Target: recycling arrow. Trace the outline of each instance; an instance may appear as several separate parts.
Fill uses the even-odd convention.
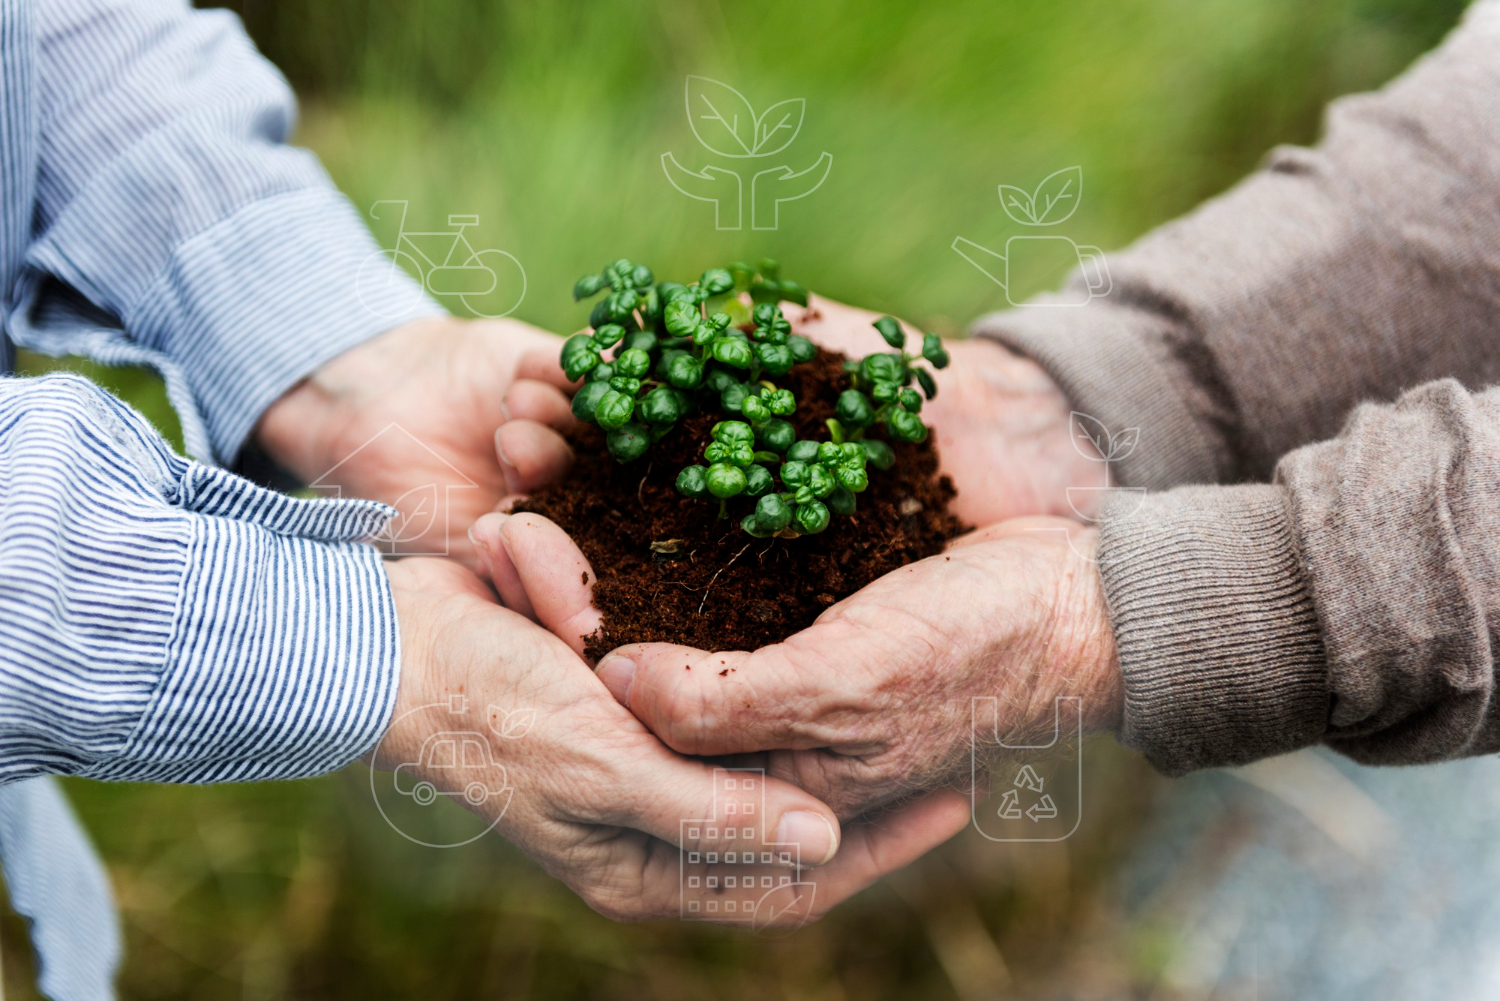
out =
[[[1015,788],[1006,791],[1002,797],[998,813],[999,818],[1009,820],[1018,819],[1023,815],[1019,803],[1019,796]]]
[[[1056,817],[1058,811],[1050,795],[1043,794],[1038,802],[1028,809],[1025,813],[1031,821],[1037,822],[1043,819],[1051,819]]]
[[[1030,764],[1022,766],[1013,783],[1016,788],[1023,788],[1040,794],[1043,790],[1043,781]]]

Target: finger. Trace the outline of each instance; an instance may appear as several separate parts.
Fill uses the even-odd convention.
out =
[[[528,419],[564,432],[577,422],[571,411],[571,402],[561,389],[547,383],[529,379],[517,379],[508,389],[502,401],[502,415],[506,421],[514,419]]]
[[[526,493],[548,484],[562,477],[572,465],[574,456],[570,446],[555,430],[529,419],[515,419],[502,424],[495,433],[496,452],[510,493]]]
[[[501,538],[501,528],[509,515],[491,513],[483,516],[470,528],[469,537],[474,547],[480,576],[490,581],[504,606],[535,621],[537,616],[521,578]]]
[[[562,370],[560,363],[561,348],[564,342],[559,338],[551,338],[548,343],[526,350],[517,363],[515,378],[540,381],[561,389],[569,389],[577,384],[573,381],[568,379]]]
[[[591,587],[596,577],[587,559],[565,532],[554,523],[538,515],[523,513],[506,518],[500,515],[487,515],[486,518],[503,518],[499,531],[500,540],[539,623],[567,643],[574,652],[582,656],[585,640],[599,629],[602,617],[592,604]]]
[[[824,676],[822,657],[790,641],[751,652],[707,652],[687,647],[661,643],[628,645],[611,652],[599,663],[596,674],[612,694],[668,746],[689,755],[717,755],[777,749],[810,749],[835,743],[838,734],[819,723],[839,701],[835,692],[818,690]]]
[[[906,866],[961,831],[970,820],[969,801],[951,790],[941,790],[924,796],[872,822],[848,825],[843,831],[838,852],[827,864],[817,869],[788,872],[781,861],[783,850],[774,843],[753,846],[748,865],[743,838],[737,843],[724,841],[721,826],[718,840],[706,840],[678,851],[653,854],[644,873],[643,896],[650,912],[760,928],[803,926],[884,876]]]

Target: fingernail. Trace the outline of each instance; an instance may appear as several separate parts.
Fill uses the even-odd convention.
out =
[[[616,699],[628,709],[630,689],[638,666],[631,659],[618,655],[608,655],[600,662],[596,669],[596,675]]]
[[[824,815],[815,812],[798,810],[790,812],[783,816],[776,830],[776,842],[784,844],[795,844],[799,846],[802,867],[820,866],[830,861],[837,852],[839,840],[837,831]]]
[[[514,462],[508,458],[503,445],[503,437],[501,433],[501,429],[497,429],[494,439],[497,456],[502,465],[514,469],[516,468]]]
[[[499,404],[499,411],[502,418],[502,422],[508,422],[511,418],[510,412],[506,401],[502,399]]]
[[[493,580],[493,564],[488,549],[488,545],[480,538],[477,524],[470,526],[467,534],[473,548],[478,566],[485,578]]]

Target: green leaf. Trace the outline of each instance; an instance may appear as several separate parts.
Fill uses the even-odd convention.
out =
[[[607,393],[611,392],[609,385],[603,381],[586,382],[573,398],[571,406],[574,417],[586,423],[596,423],[595,411],[600,399]]]
[[[900,391],[898,398],[900,404],[902,408],[913,413],[919,413],[921,409],[923,401],[923,396],[914,390],[907,388]]]
[[[637,265],[631,270],[630,277],[631,284],[638,290],[644,290],[650,287],[654,281],[654,277],[650,268],[644,265]]]
[[[580,301],[595,295],[608,285],[607,279],[599,274],[583,275],[575,284],[572,293],[575,301]]]
[[[694,301],[694,294],[690,288],[682,283],[668,281],[657,284],[657,291],[664,305],[677,301]]]
[[[681,470],[676,479],[676,490],[685,496],[696,499],[701,498],[707,493],[706,468],[697,464],[688,466]]]
[[[640,330],[631,333],[625,338],[621,351],[636,350],[646,351],[649,355],[656,350],[659,342],[656,334],[650,331]]]
[[[779,416],[786,416],[795,412],[796,402],[792,393],[788,390],[778,388],[765,397],[765,402],[772,413]]]
[[[934,368],[941,369],[949,365],[950,357],[938,335],[932,333],[924,334],[923,342],[922,355]]]
[[[614,362],[616,373],[631,378],[640,379],[649,372],[651,364],[651,358],[648,352],[639,348],[631,348],[620,353]]]
[[[807,482],[810,468],[805,462],[798,460],[792,460],[783,463],[780,469],[780,478],[787,487],[794,489],[804,486]]]
[[[916,378],[927,398],[930,400],[936,396],[938,391],[936,383],[932,375],[924,368],[914,368]]]
[[[723,463],[715,463],[708,468],[706,475],[707,488],[715,498],[726,499],[742,494],[748,485],[745,472],[736,466]]]
[[[836,413],[840,421],[847,426],[857,429],[868,426],[873,421],[873,411],[869,399],[857,389],[847,389],[840,394],[836,403]]]
[[[755,460],[754,450],[751,446],[742,444],[730,445],[728,462],[742,469],[748,469],[754,464]]]
[[[795,441],[795,428],[789,422],[776,418],[772,418],[759,425],[755,429],[757,443],[776,453],[784,453]]]
[[[624,326],[616,323],[607,323],[595,330],[591,339],[595,347],[601,351],[609,348],[620,342],[625,337],[626,333]]]
[[[889,345],[894,348],[901,349],[905,341],[905,334],[900,325],[893,317],[886,315],[874,321],[873,325]]]
[[[838,484],[832,473],[822,465],[809,466],[807,484],[815,497],[820,498],[826,497]]]
[[[928,430],[918,415],[900,408],[892,408],[888,413],[886,419],[888,433],[894,438],[911,442],[922,442],[927,436]]]
[[[900,391],[899,383],[882,379],[874,382],[871,388],[871,395],[875,401],[882,403],[889,403],[895,401]]]
[[[877,439],[865,439],[858,443],[862,446],[870,464],[881,470],[888,470],[894,465],[895,455],[888,444]]]
[[[649,429],[638,423],[631,422],[609,432],[607,439],[607,447],[613,457],[618,461],[624,463],[633,461],[643,455],[650,448],[651,440]]]
[[[732,336],[721,336],[712,343],[711,350],[713,358],[723,364],[740,369],[748,369],[755,360],[754,353],[748,341]]]
[[[835,475],[839,486],[853,493],[863,492],[869,485],[868,475],[863,468],[855,468],[847,466],[841,466],[836,470]]]
[[[616,375],[608,380],[609,388],[633,398],[637,396],[641,387],[641,381],[636,378]]]
[[[704,460],[712,464],[726,461],[729,457],[731,446],[724,442],[712,441],[704,448]]]
[[[839,443],[830,442],[819,443],[817,461],[825,467],[832,467],[840,462],[843,454]]]
[[[794,281],[783,279],[780,283],[780,296],[784,300],[793,302],[804,307],[808,306],[808,291],[801,284]]]
[[[626,290],[612,292],[603,300],[610,319],[616,321],[622,321],[629,317],[639,302],[639,294],[631,288]]]
[[[699,286],[710,295],[720,295],[731,291],[734,287],[734,276],[725,268],[713,268],[705,271],[700,277]]]
[[[625,425],[633,414],[635,401],[631,396],[612,389],[602,396],[596,406],[595,413],[596,422],[607,430],[615,430]]]
[[[747,395],[741,405],[741,411],[745,418],[753,424],[762,423],[771,417],[770,411],[761,398],[753,395]]]
[[[666,365],[665,378],[671,385],[680,389],[693,389],[701,384],[703,377],[703,366],[702,362],[683,351]]]
[[[743,384],[736,381],[728,384],[720,394],[720,400],[721,408],[727,412],[734,413],[740,412],[743,400],[749,395],[749,389]]]
[[[668,332],[678,337],[691,337],[698,328],[702,319],[699,307],[694,303],[682,297],[668,302],[663,311],[664,323]]]
[[[601,361],[590,370],[585,377],[587,381],[591,382],[598,381],[607,382],[614,377],[615,373],[613,364]]]
[[[741,521],[740,525],[742,530],[754,538],[767,538],[774,534],[774,532],[767,530],[761,526],[754,512],[745,516]]]
[[[588,348],[577,350],[563,360],[563,372],[569,380],[576,380],[590,371],[601,361],[599,353],[596,349]]]
[[[745,422],[732,420],[725,420],[715,424],[711,431],[712,439],[729,444],[739,444],[748,445],[754,442],[754,432],[751,426]]]
[[[786,346],[791,350],[795,363],[802,364],[812,361],[818,355],[818,349],[813,342],[799,335],[793,335],[788,338]]]
[[[768,374],[774,377],[779,377],[788,373],[796,363],[791,349],[787,346],[775,344],[768,341],[763,341],[754,344],[754,354]]]
[[[788,459],[803,462],[809,462],[816,461],[818,454],[819,442],[812,440],[802,440],[796,442],[789,447],[786,454]]]
[[[853,514],[857,505],[855,494],[841,485],[828,496],[826,503],[832,513],[841,516],[847,516]]]
[[[637,407],[637,414],[643,420],[651,424],[673,424],[681,418],[682,411],[677,394],[667,387],[657,386],[641,399]]]
[[[896,383],[900,383],[902,366],[900,360],[895,356],[889,354],[877,353],[865,357],[860,363],[860,375],[867,382],[872,384],[878,381],[886,381]]]
[[[762,497],[775,488],[775,480],[772,474],[764,467],[757,464],[749,467],[746,471],[747,486],[745,492],[750,497]]]
[[[804,534],[818,534],[828,527],[830,516],[828,508],[819,500],[812,500],[798,505],[793,520],[798,531]]]
[[[767,494],[759,498],[756,505],[754,516],[759,525],[769,533],[773,533],[787,527],[793,517],[791,508],[782,497],[776,494]]]

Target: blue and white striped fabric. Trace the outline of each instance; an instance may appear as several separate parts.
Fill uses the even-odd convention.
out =
[[[195,463],[182,459],[132,410],[78,377],[0,378],[0,850],[12,905],[31,922],[43,993],[62,1000],[109,998],[120,940],[103,871],[50,775],[198,783],[308,776],[340,767],[374,745],[393,705],[400,656],[389,589],[374,550],[355,541],[381,528],[391,511],[368,501],[300,501],[265,491],[205,463],[231,463],[266,406],[324,361],[394,325],[441,312],[413,283],[358,289],[357,268],[379,250],[312,156],[286,144],[296,109],[283,77],[257,55],[231,14],[192,11],[183,0],[0,0],[0,372],[10,371],[13,343],[46,353],[152,366],[163,374]]]

